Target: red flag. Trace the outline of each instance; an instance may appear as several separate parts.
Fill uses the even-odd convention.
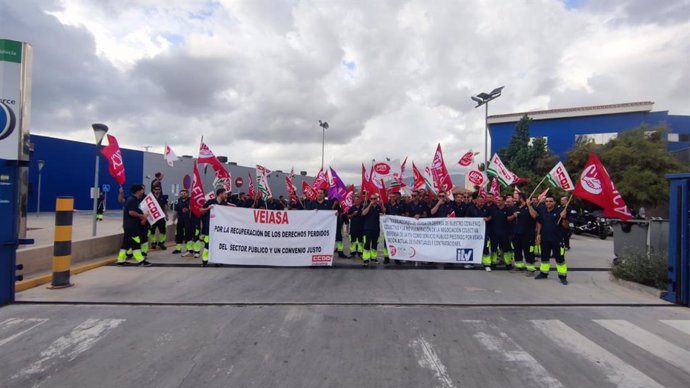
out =
[[[205,143],[202,142],[200,147],[198,159],[198,164],[210,164],[214,170],[218,179],[222,179],[226,190],[231,191],[231,176],[222,164],[208,147]]]
[[[316,191],[310,186],[308,182],[304,181],[302,181],[302,190],[307,199],[311,200],[315,200],[316,198]]]
[[[605,168],[595,154],[592,152],[586,165],[577,182],[573,195],[595,204],[603,208],[603,215],[607,217],[618,218],[624,221],[631,219],[632,217],[622,197],[616,188]]]
[[[384,205],[388,203],[388,197],[387,192],[383,179],[380,180],[381,185],[381,189],[379,189],[379,192],[382,202]]]
[[[474,159],[474,151],[470,150],[464,154],[463,155],[458,162],[459,165],[464,168],[472,168],[470,167],[473,163]]]
[[[251,173],[248,172],[248,196],[253,199],[254,199],[255,195],[255,191],[253,178]]]
[[[368,192],[371,190],[369,189],[370,185],[369,181],[367,178],[365,165],[362,163],[361,177],[362,181],[361,180],[360,197],[363,199],[364,192]]]
[[[414,180],[413,186],[413,190],[417,190],[422,189],[426,187],[426,182],[423,176],[416,166],[413,161],[412,165]]]
[[[545,199],[549,190],[549,188],[548,188],[543,191],[543,192],[538,195],[538,201],[541,202]]]
[[[347,189],[347,193],[344,198],[341,202],[342,212],[346,214],[353,205],[354,203],[354,185],[350,185]]]
[[[495,196],[500,196],[500,190],[498,181],[496,177],[493,177],[491,184],[490,193]]]
[[[487,194],[485,189],[483,188],[485,187],[480,187],[479,189],[478,196],[484,199],[488,198],[487,197]]]
[[[313,189],[317,190],[322,189],[329,189],[330,185],[329,184],[328,179],[323,169],[320,169],[315,178],[313,185],[312,184]]]
[[[290,200],[292,204],[296,204],[297,202],[296,189],[293,183],[292,178],[291,176],[286,176],[286,181],[287,189],[289,194]]]
[[[195,160],[194,167],[194,175],[192,179],[191,191],[190,198],[190,209],[196,217],[201,217],[201,210],[205,202],[205,198],[204,191],[198,168],[197,162]]]
[[[452,182],[444,161],[441,149],[440,143],[439,143],[432,162],[431,171],[434,184],[437,188],[439,192],[450,193],[453,186]]]
[[[512,173],[513,177],[513,181],[512,184],[515,185],[527,182],[531,181],[528,179],[530,178],[522,178],[518,177],[515,173]]]
[[[110,175],[117,181],[120,186],[123,186],[125,182],[125,170],[121,152],[117,141],[115,137],[109,134],[107,136],[108,142],[108,146],[102,148],[100,152],[103,154],[108,161]]]

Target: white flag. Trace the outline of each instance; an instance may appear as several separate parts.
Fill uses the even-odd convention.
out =
[[[549,173],[547,177],[550,184],[555,187],[559,187],[565,191],[572,191],[575,187],[571,179],[562,162],[559,162]]]
[[[173,166],[173,162],[179,160],[177,156],[173,151],[167,144],[165,147],[164,154],[164,158],[168,164],[168,165],[172,167]]]
[[[515,174],[509,171],[502,162],[500,158],[497,154],[494,154],[489,163],[487,170],[488,173],[494,176],[496,176],[503,186],[507,186],[513,183],[515,179]]]

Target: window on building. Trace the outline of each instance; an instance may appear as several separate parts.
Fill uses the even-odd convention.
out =
[[[613,132],[612,133],[608,133],[586,134],[577,134],[575,137],[576,141],[581,138],[592,140],[596,144],[606,144],[611,140],[617,137],[618,133]]]
[[[680,141],[679,136],[679,134],[675,133],[668,133],[667,136],[668,136],[667,138],[668,142],[678,142]]]
[[[548,137],[546,136],[542,136],[544,137],[530,137],[530,139],[528,145],[531,146],[534,144],[535,139],[544,139],[544,143],[548,148]]]

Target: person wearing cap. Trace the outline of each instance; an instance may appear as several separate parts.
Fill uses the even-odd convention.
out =
[[[193,249],[193,225],[191,221],[192,214],[190,210],[190,202],[187,189],[182,189],[179,194],[179,197],[173,208],[173,224],[176,224],[176,230],[175,239],[176,245],[175,250],[171,253],[175,254],[182,253],[183,248],[185,249],[186,257]]]
[[[364,227],[365,243],[363,255],[363,265],[368,266],[370,261],[377,262],[378,251],[377,247],[380,234],[380,216],[385,213],[385,206],[380,201],[379,194],[373,194],[367,206],[363,209],[362,214],[364,217]]]

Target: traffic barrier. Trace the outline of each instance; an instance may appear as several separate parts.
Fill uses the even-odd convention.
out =
[[[70,274],[72,235],[73,211],[74,201],[73,197],[58,197],[56,200],[55,225],[52,265],[52,280],[50,288],[55,289],[67,288],[74,285],[70,283]]]

